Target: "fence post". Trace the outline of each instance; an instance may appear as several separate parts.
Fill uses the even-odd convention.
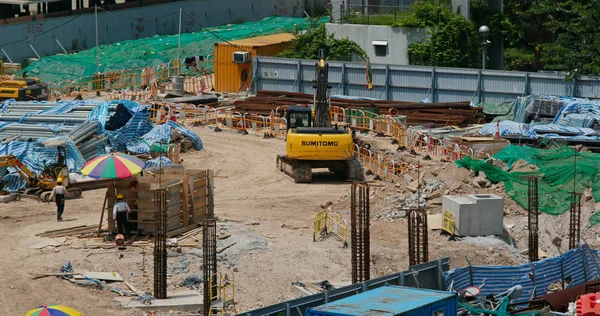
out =
[[[576,97],[577,95],[578,82],[577,78],[574,77],[573,79],[572,90],[571,97]]]
[[[524,95],[529,95],[530,93],[531,88],[530,87],[530,78],[529,73],[525,73],[525,80]]]
[[[389,84],[390,78],[390,73],[389,64],[386,64],[385,73],[386,78],[385,81],[385,88],[384,86],[385,92],[385,96],[386,100],[390,100],[390,82]]]
[[[260,78],[260,73],[259,68],[258,70],[260,64],[259,60],[260,56],[255,58],[254,57],[252,61],[253,65],[253,73],[252,86],[251,88],[252,92],[257,93],[260,88],[259,84]]]
[[[437,96],[436,85],[436,77],[437,75],[436,68],[432,68],[432,73],[431,88],[432,96],[431,101],[433,102],[437,102],[438,98]]]
[[[478,83],[477,87],[478,101],[479,99],[478,103],[482,103],[483,99],[482,92],[482,84],[483,86],[482,78],[482,74],[481,70],[478,70]]]
[[[346,63],[342,61],[341,78],[342,94],[347,96],[346,87]]]
[[[302,61],[300,58],[297,63],[297,74],[296,79],[298,83],[298,85],[297,92],[301,93],[302,91],[302,73],[301,75],[302,69]]]

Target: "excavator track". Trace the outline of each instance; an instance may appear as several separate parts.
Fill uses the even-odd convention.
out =
[[[297,183],[308,183],[312,182],[312,167],[311,162],[305,162],[291,159],[283,155],[277,155],[277,167],[279,171],[292,179]],[[356,181],[364,181],[364,175],[363,168],[358,159],[355,158],[345,161],[347,170],[340,170],[339,174],[347,180]],[[336,173],[333,163],[338,163],[335,167],[339,168],[339,163],[343,163],[343,161],[333,161],[329,171]],[[314,167],[327,167],[322,165]]]
[[[67,188],[68,193],[69,191],[69,196],[65,199],[69,200],[72,199],[81,198],[82,194],[82,190],[78,188]],[[40,200],[44,202],[48,202],[51,192],[49,191],[45,191],[47,192],[42,192],[39,196]]]
[[[297,183],[310,183],[312,180],[312,169],[310,163],[298,162],[300,161],[290,159],[286,156],[282,155],[277,155],[277,166],[279,171],[284,174],[293,179]]]
[[[347,160],[348,172],[348,180],[357,181],[363,181],[364,179],[364,175],[363,168],[358,159],[354,158],[350,160]]]

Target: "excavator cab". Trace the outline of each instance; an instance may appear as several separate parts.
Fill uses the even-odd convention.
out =
[[[286,121],[287,119],[287,130],[291,129],[295,129],[303,127],[312,127],[312,112],[310,108],[301,106],[289,106],[287,110]]]

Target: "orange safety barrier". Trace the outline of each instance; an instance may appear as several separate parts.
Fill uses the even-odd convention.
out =
[[[395,119],[387,115],[376,115],[358,110],[350,112],[340,107],[332,107],[331,115],[332,123],[349,127],[353,129],[365,130],[382,134],[391,137],[401,146],[432,158],[448,161],[453,161],[461,159],[468,155],[478,158],[490,158],[486,153],[476,152],[471,149],[454,142],[434,137],[406,127]],[[235,129],[246,132],[250,131],[274,137],[286,135],[285,106],[279,107],[272,111],[270,116],[247,113],[241,113],[223,109],[218,110],[208,106],[178,105],[170,104],[171,108],[176,114],[178,122],[183,124],[190,122],[196,125],[214,125],[220,128]],[[361,148],[356,145],[353,154],[361,163],[364,167],[383,180],[392,181],[408,168],[409,164],[378,155],[366,148]],[[156,112],[168,104],[154,105],[152,117],[155,122],[157,117]],[[163,114],[162,123],[166,120]]]

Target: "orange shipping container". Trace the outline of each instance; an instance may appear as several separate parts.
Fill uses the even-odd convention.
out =
[[[294,34],[286,33],[274,35],[250,38],[236,41],[215,43],[214,52],[214,83],[216,92],[230,92],[234,93],[244,91],[249,87],[252,80],[252,58],[257,55],[264,56],[274,56],[291,46],[291,40],[295,38]],[[249,52],[249,57],[247,62],[239,63],[234,62],[234,52]]]

